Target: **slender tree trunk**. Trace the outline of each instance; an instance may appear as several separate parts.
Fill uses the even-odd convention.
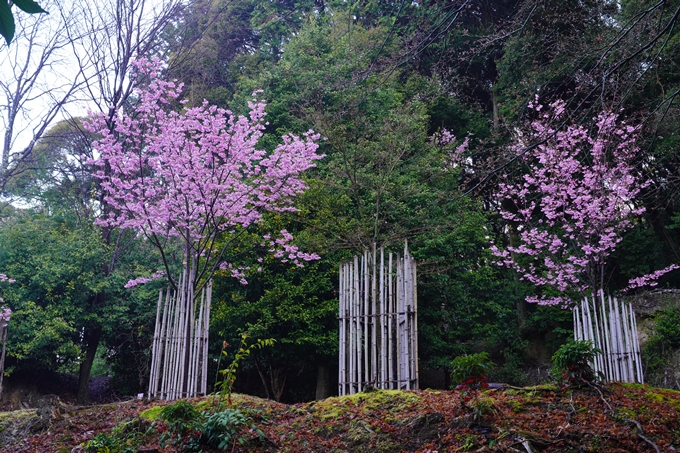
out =
[[[315,400],[322,400],[328,398],[330,395],[330,371],[328,366],[324,365],[318,365],[317,372],[316,397],[315,395]]]
[[[80,365],[78,389],[77,394],[77,400],[79,404],[90,404],[89,382],[93,363],[96,356],[96,352],[102,335],[102,328],[98,325],[97,327],[85,330],[86,352],[85,357]]]
[[[500,124],[498,104],[496,91],[492,86],[491,91],[492,108],[493,122],[493,131],[495,135],[499,132]]]

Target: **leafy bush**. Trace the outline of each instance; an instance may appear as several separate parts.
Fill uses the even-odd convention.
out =
[[[122,424],[113,429],[110,434],[102,432],[97,434],[90,440],[81,445],[86,453],[136,453],[148,433],[149,422],[138,418]]]
[[[160,438],[160,443],[163,448],[169,440],[173,445],[182,447],[186,451],[191,451],[190,446],[196,444],[201,434],[203,424],[205,417],[203,413],[199,411],[188,401],[181,400],[173,404],[166,406],[161,410],[160,415],[161,422],[157,424],[157,428],[162,434]]]
[[[680,369],[677,359],[678,349],[680,349],[680,306],[670,306],[655,313],[652,333],[649,337],[647,341],[643,346],[642,357],[644,361],[646,381],[655,386],[664,386],[668,385],[668,376],[674,376]]]
[[[571,339],[559,348],[552,357],[553,367],[551,371],[552,377],[559,381],[564,381],[570,384],[574,384],[584,382],[594,382],[597,378],[596,374],[590,364],[597,354],[601,353],[601,349],[595,348],[592,342],[588,340],[575,340]]]
[[[219,450],[224,450],[238,442],[243,444],[248,440],[240,434],[246,428],[261,439],[264,438],[264,434],[254,423],[252,417],[248,416],[236,409],[229,408],[223,411],[214,413],[208,417],[203,426],[200,443]]]
[[[452,362],[452,369],[451,376],[452,380],[465,386],[470,386],[487,387],[487,374],[492,369],[493,365],[487,352],[481,352],[475,354],[460,356],[455,358]]]

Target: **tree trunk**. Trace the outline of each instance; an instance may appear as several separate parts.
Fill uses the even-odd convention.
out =
[[[96,354],[97,349],[102,335],[102,328],[98,325],[97,327],[85,330],[86,352],[85,357],[80,365],[79,374],[79,378],[77,396],[77,402],[84,405],[90,403],[89,383],[92,367]]]
[[[328,366],[324,365],[318,365],[317,372],[317,376],[316,393],[315,400],[322,400],[328,398],[330,395],[330,371]]]

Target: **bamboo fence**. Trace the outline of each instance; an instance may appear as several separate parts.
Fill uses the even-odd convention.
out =
[[[4,325],[0,324],[0,343],[2,344],[1,348],[0,359],[0,399],[3,394],[3,386],[4,368],[6,352],[6,346],[8,331],[8,322],[3,319],[0,319],[0,323],[4,323]]]
[[[635,314],[630,305],[611,296],[605,297],[601,291],[599,297],[584,298],[581,304],[576,306],[573,310],[574,328],[574,339],[579,340],[590,340],[602,352],[595,357],[592,364],[594,370],[603,375],[606,381],[615,381],[644,383],[644,380]]]
[[[418,389],[417,303],[416,264],[405,243],[403,256],[390,252],[386,254],[383,246],[377,251],[374,243],[371,253],[367,249],[361,257],[355,256],[353,261],[340,264],[339,317],[339,395],[354,394],[370,387],[384,389]]]
[[[171,291],[170,287],[166,291],[160,290],[159,295],[157,313],[152,352],[152,360],[148,394],[150,398],[158,398],[166,400],[174,400],[180,398],[190,398],[207,393],[209,315],[212,295],[212,282],[208,283],[201,292],[200,299],[193,296],[193,286],[184,275],[180,280],[177,291]]]

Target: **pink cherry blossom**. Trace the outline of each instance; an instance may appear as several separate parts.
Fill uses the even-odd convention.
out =
[[[559,101],[544,109],[536,102],[529,104],[537,113],[543,111],[532,124],[531,141],[540,144],[528,150],[519,141],[511,147],[529,171],[519,180],[513,181],[505,175],[499,187],[498,197],[511,203],[499,205],[500,215],[516,228],[518,243],[501,250],[494,244],[491,249],[499,265],[511,268],[521,274],[521,278],[537,286],[554,288],[560,294],[552,297],[528,297],[526,301],[547,305],[570,303],[570,294],[586,294],[601,289],[604,269],[608,258],[622,239],[622,233],[632,227],[634,218],[645,210],[634,203],[636,196],[647,184],[641,180],[632,163],[639,150],[635,144],[637,129],[617,121],[617,115],[603,111],[595,120],[596,126],[592,132],[584,126],[572,125],[558,131],[548,126],[548,120],[560,118],[564,114],[565,102]]]
[[[269,153],[257,147],[265,126],[265,103],[255,98],[249,104],[249,116],[237,116],[228,111],[206,103],[178,112],[170,109],[168,104],[178,101],[183,85],[159,79],[157,73],[161,66],[159,60],[141,60],[135,63],[137,74],[149,79],[149,83],[137,91],[138,102],[130,109],[118,112],[111,117],[95,113],[86,127],[102,136],[94,145],[99,157],[91,161],[97,170],[96,177],[101,181],[106,209],[97,221],[101,226],[128,228],[143,232],[162,252],[168,238],[179,238],[184,245],[186,262],[198,278],[209,277],[228,256],[224,248],[217,249],[217,237],[234,236],[260,222],[265,212],[294,211],[293,199],[307,188],[300,173],[314,166],[314,162],[324,156],[317,154],[319,135],[310,130],[301,136],[289,134],[282,137],[282,143]],[[316,256],[303,253],[290,243],[292,236],[283,231],[270,247],[272,253],[280,258],[285,255],[299,264]],[[232,272],[233,276],[243,281],[243,272]],[[144,279],[135,279],[127,285],[142,283]]]

